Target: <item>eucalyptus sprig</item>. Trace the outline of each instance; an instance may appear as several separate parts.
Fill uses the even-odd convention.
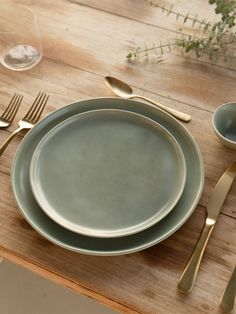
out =
[[[150,0],[148,1],[150,5],[158,8],[162,10],[162,12],[167,14],[167,16],[172,15],[173,15],[176,17],[176,21],[182,21],[183,24],[185,24],[189,22],[191,23],[193,28],[197,27],[200,29],[207,30],[210,26],[210,22],[209,22],[204,19],[200,19],[198,15],[199,14],[191,15],[190,11],[185,14],[179,11],[173,10],[174,6],[172,5],[169,7],[167,7],[163,5],[161,7],[158,2],[153,0]]]
[[[236,57],[236,53],[233,45],[236,41],[236,0],[209,0],[209,5],[215,5],[215,13],[221,18],[216,22],[207,21],[204,19],[199,18],[197,14],[193,15],[189,13],[184,14],[173,9],[173,6],[168,8],[164,6],[160,6],[156,1],[153,0],[148,2],[153,6],[154,6],[160,9],[169,16],[170,15],[175,15],[177,21],[182,21],[182,25],[191,23],[192,28],[195,32],[194,35],[182,33],[175,38],[172,42],[153,44],[151,47],[147,46],[143,48],[139,47],[134,51],[128,53],[127,58],[132,60],[140,55],[148,56],[150,53],[154,53],[160,57],[167,51],[171,51],[177,48],[186,53],[194,52],[196,57],[199,58],[206,55],[211,61],[217,62],[219,58],[223,57],[224,61],[231,60]]]

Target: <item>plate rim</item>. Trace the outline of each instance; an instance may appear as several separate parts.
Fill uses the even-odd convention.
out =
[[[31,190],[38,205],[49,217],[51,219],[63,227],[73,232],[87,236],[101,238],[113,238],[131,235],[142,231],[152,226],[160,221],[172,211],[182,195],[186,181],[186,164],[184,155],[180,145],[172,134],[164,127],[155,121],[145,116],[135,112],[118,109],[109,109],[97,109],[79,113],[68,118],[59,123],[47,132],[39,142],[36,147],[31,158],[29,174]],[[143,222],[124,229],[119,228],[118,231],[106,231],[104,232],[98,229],[97,231],[93,231],[94,229],[90,227],[86,228],[70,221],[58,213],[56,211],[48,202],[44,200],[43,194],[38,187],[37,180],[37,167],[39,155],[43,144],[56,132],[61,130],[61,127],[66,126],[71,122],[76,121],[82,117],[92,114],[100,113],[104,111],[104,114],[113,112],[121,114],[125,114],[133,117],[137,120],[144,120],[144,124],[150,124],[162,133],[168,139],[177,155],[177,162],[179,170],[179,175],[180,175],[178,183],[179,186],[174,196],[172,196],[168,202],[169,206],[163,212],[157,213]]]
[[[142,250],[146,249],[166,239],[177,231],[189,218],[192,214],[197,205],[202,193],[204,187],[205,173],[203,159],[201,152],[197,143],[190,131],[176,119],[169,114],[151,104],[148,104],[142,101],[136,100],[127,100],[130,102],[136,103],[140,103],[144,106],[149,107],[162,113],[168,117],[168,119],[172,119],[178,125],[185,130],[186,134],[190,140],[194,147],[197,153],[199,162],[200,170],[200,180],[198,190],[191,203],[192,205],[188,212],[181,221],[169,230],[162,235],[161,238],[156,238],[151,241],[148,241],[148,243],[139,245],[132,248],[123,248],[118,250],[114,249],[108,251],[104,250],[84,249],[86,248],[76,247],[71,244],[66,244],[42,231],[36,224],[32,222],[30,218],[25,212],[19,201],[19,196],[16,192],[16,188],[14,180],[14,174],[18,156],[20,151],[27,140],[29,135],[33,130],[30,130],[23,139],[17,149],[12,163],[11,178],[11,183],[13,192],[13,196],[20,211],[22,215],[33,229],[37,231],[40,235],[48,240],[53,243],[65,249],[76,252],[90,255],[105,256],[113,256],[133,253]],[[121,98],[113,97],[104,97],[100,97],[88,98],[81,100],[75,101],[55,110],[37,123],[36,126],[46,119],[50,119],[51,115],[56,114],[60,111],[65,115],[69,106],[70,109],[73,105],[79,104],[78,106],[89,101],[99,101],[103,100],[110,101],[115,101],[115,102]],[[129,108],[126,109],[129,111]]]

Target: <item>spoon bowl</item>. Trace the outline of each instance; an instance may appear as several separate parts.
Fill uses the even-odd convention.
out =
[[[106,77],[105,78],[105,82],[108,87],[117,95],[120,97],[125,98],[129,98],[134,97],[133,91],[131,87],[129,85],[122,81],[113,77],[108,76]]]

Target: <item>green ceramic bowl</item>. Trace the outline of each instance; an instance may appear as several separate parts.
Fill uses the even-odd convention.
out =
[[[236,103],[232,102],[231,103],[227,103],[220,106],[215,112],[213,116],[213,120],[212,121],[214,130],[218,138],[222,144],[230,148],[235,149],[236,149]]]

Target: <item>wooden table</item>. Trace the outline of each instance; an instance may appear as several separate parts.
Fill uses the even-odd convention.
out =
[[[160,38],[173,37],[177,28],[175,17],[167,17],[159,10],[151,7],[143,0],[122,0],[118,1],[104,0],[23,0],[14,2],[31,5],[37,14],[42,36],[44,55],[42,62],[32,70],[24,72],[13,72],[1,67],[0,71],[1,113],[14,91],[24,93],[24,100],[14,124],[7,130],[0,130],[1,142],[8,136],[40,90],[51,94],[45,115],[56,109],[74,101],[92,97],[113,95],[103,84],[103,76],[108,75],[116,76],[130,83],[138,93],[148,96],[192,115],[192,121],[186,125],[199,144],[204,160],[206,176],[204,192],[194,214],[180,230],[160,244],[139,253],[115,257],[101,257],[87,256],[70,252],[50,243],[32,229],[19,213],[11,191],[10,175],[11,161],[21,140],[19,135],[1,158],[0,165],[1,176],[0,185],[0,255],[43,276],[92,298],[123,313],[158,313],[162,314],[207,313],[220,313],[218,305],[224,287],[236,260],[236,184],[232,187],[221,213],[206,250],[194,289],[190,295],[184,296],[177,292],[177,281],[191,254],[204,222],[206,202],[209,194],[223,172],[236,157],[236,152],[225,148],[217,141],[211,126],[212,113],[222,103],[236,100],[236,70],[229,64],[212,65],[208,62],[201,62],[175,54],[168,55],[164,63],[156,63],[152,60],[128,63],[125,58],[127,52],[146,42],[151,43]],[[184,12],[195,11],[207,18],[214,15],[206,0],[176,0]],[[168,0],[160,3],[169,4]]]

